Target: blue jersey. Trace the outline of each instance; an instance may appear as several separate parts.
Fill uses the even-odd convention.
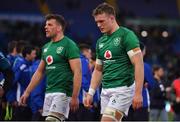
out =
[[[82,75],[82,81],[79,97],[79,102],[82,103],[83,103],[83,98],[85,94],[86,91],[87,93],[90,85],[91,75],[92,75],[91,71],[89,67],[89,61],[88,60],[85,56],[81,54],[80,57],[81,61]]]
[[[36,113],[38,110],[43,108],[44,98],[45,96],[46,82],[45,76],[36,87],[31,93],[30,98],[30,106],[32,110],[33,113]],[[40,62],[40,60],[35,60],[37,61],[34,61],[31,67],[31,76],[34,74],[37,69]]]
[[[14,62],[17,57],[18,56],[14,56],[10,54],[9,55],[8,53],[7,58],[9,61],[11,65],[12,67],[14,63]]]
[[[81,54],[80,57],[81,61],[82,75],[82,84],[79,96],[79,102],[82,103],[83,103],[83,97],[85,96],[85,92],[88,92],[90,84],[92,73],[92,72],[89,66],[89,61],[85,56]],[[99,100],[99,94],[100,96],[99,91],[99,89],[97,89],[93,99],[93,102],[98,102]]]
[[[13,71],[15,75],[14,84],[17,84],[17,99],[18,101],[21,95],[22,95],[29,83],[31,79],[31,73],[30,69],[31,70],[30,68],[31,62],[26,60],[26,59],[20,56],[18,56],[15,61],[12,70],[13,68]]]
[[[144,62],[144,82],[147,83],[148,83],[148,87],[146,87],[144,86],[142,90],[143,102],[143,107],[149,107],[150,103],[149,90],[147,89],[152,89],[154,85],[154,81],[155,82],[153,77],[152,70],[152,69],[149,64],[148,64]]]

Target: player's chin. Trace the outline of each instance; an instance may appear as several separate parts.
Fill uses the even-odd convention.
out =
[[[99,30],[102,32],[100,33],[105,33],[107,32],[103,29]]]
[[[46,37],[49,38],[51,36],[48,34],[46,34]]]

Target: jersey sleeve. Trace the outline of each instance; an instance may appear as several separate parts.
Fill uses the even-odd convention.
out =
[[[22,71],[27,67],[26,64],[25,64],[20,61],[22,60],[16,59],[12,69],[13,69],[14,75],[14,83],[15,83],[20,79]]]
[[[41,52],[41,60],[44,60],[45,61],[44,53],[45,51],[45,46],[43,46]]]
[[[100,59],[99,52],[99,41],[97,41],[96,46],[96,59]]]
[[[101,61],[102,57],[100,55],[100,51],[99,51],[101,47],[103,44],[101,43],[101,39],[102,40],[104,36],[103,36],[97,40],[96,47],[96,59],[100,59]]]
[[[127,52],[135,48],[139,47],[139,41],[137,37],[134,33],[135,32],[129,31],[128,32],[126,36],[123,44],[124,44],[126,52]]]
[[[73,42],[69,42],[67,46],[67,49],[66,54],[65,54],[68,59],[71,59],[80,58],[80,51],[76,44]]]
[[[8,69],[10,67],[10,63],[6,57],[0,52],[0,69],[1,71],[4,70]]]

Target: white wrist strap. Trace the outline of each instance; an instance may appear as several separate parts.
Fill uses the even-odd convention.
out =
[[[91,94],[89,95],[94,96],[95,92],[96,91],[92,88],[89,88],[88,94]]]

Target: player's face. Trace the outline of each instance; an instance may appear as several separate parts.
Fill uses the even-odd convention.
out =
[[[86,49],[83,51],[83,55],[84,54],[86,58],[91,59],[92,57],[92,53],[91,49]]]
[[[51,20],[47,20],[46,23],[45,27],[46,37],[52,38],[56,36],[59,30],[59,26],[60,27],[56,21],[55,19],[49,19]]]
[[[165,76],[164,75],[164,69],[162,68],[161,67],[158,71],[158,75],[161,77]]]
[[[99,14],[95,16],[94,17],[96,23],[98,27],[102,33],[106,33],[111,32],[113,20],[111,19],[113,19],[112,16],[113,15],[109,15],[105,13],[101,14]]]
[[[32,50],[30,54],[29,55],[29,60],[32,61],[36,58],[36,50]]]

